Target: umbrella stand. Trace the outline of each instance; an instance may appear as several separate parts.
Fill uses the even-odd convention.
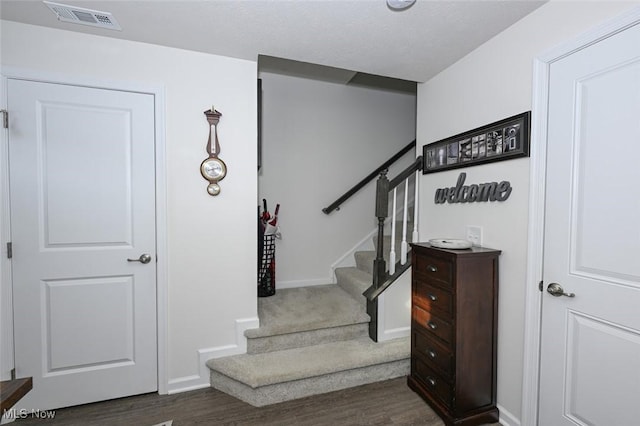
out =
[[[276,236],[272,234],[272,235],[265,234],[263,237],[263,250],[260,267],[258,273],[258,297],[267,297],[275,294],[275,242]]]
[[[263,199],[264,210],[261,215],[259,206],[258,209],[258,237],[259,241],[258,254],[258,297],[267,297],[275,294],[275,240],[280,237],[279,230],[277,224],[279,208],[279,204],[277,205],[273,216],[270,215],[267,209],[267,204],[265,199]]]

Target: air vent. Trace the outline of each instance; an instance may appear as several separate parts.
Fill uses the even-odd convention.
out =
[[[72,6],[46,1],[44,1],[45,5],[56,14],[58,20],[65,22],[80,24],[108,29],[121,31],[122,29],[115,18],[111,13],[93,10]]]

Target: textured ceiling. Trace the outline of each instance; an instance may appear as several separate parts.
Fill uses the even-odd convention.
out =
[[[419,0],[406,11],[393,11],[386,6],[385,0],[216,0],[73,1],[57,0],[61,3],[111,12],[123,28],[121,32],[62,22],[39,0],[0,0],[0,15],[3,19],[79,32],[151,43],[255,61],[263,55],[419,82],[427,80],[543,4],[543,1],[505,0],[445,1]]]

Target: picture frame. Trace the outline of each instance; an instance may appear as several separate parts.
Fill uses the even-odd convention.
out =
[[[423,146],[423,174],[433,173],[448,170],[522,157],[528,157],[530,153],[530,132],[531,110],[523,113],[447,138]]]

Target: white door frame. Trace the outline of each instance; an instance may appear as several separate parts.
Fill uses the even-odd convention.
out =
[[[158,394],[168,394],[168,258],[167,235],[167,195],[166,172],[165,115],[165,92],[163,87],[136,82],[107,81],[54,73],[11,67],[1,67],[0,72],[1,77],[0,104],[4,110],[7,105],[7,79],[16,79],[50,83],[54,83],[102,89],[125,91],[152,95],[154,99],[155,119],[155,184],[156,246],[157,260],[156,267],[157,291],[157,328]],[[8,215],[0,227],[0,241],[11,241],[7,233],[10,228]],[[0,165],[8,165],[7,150],[3,146],[0,150]],[[10,199],[8,193],[0,193],[0,205],[9,207]],[[2,172],[0,184],[8,186],[8,174]],[[1,272],[4,279],[6,272],[3,267]],[[13,282],[9,281],[5,284],[11,286]]]
[[[575,39],[555,47],[543,53],[534,59],[531,143],[529,201],[527,279],[526,278],[523,381],[521,426],[535,426],[538,422],[538,410],[540,361],[541,313],[543,292],[538,287],[543,275],[544,215],[545,211],[546,179],[547,127],[550,67],[552,63],[635,25],[640,23],[640,7],[636,7],[623,15],[606,22],[588,31]]]

